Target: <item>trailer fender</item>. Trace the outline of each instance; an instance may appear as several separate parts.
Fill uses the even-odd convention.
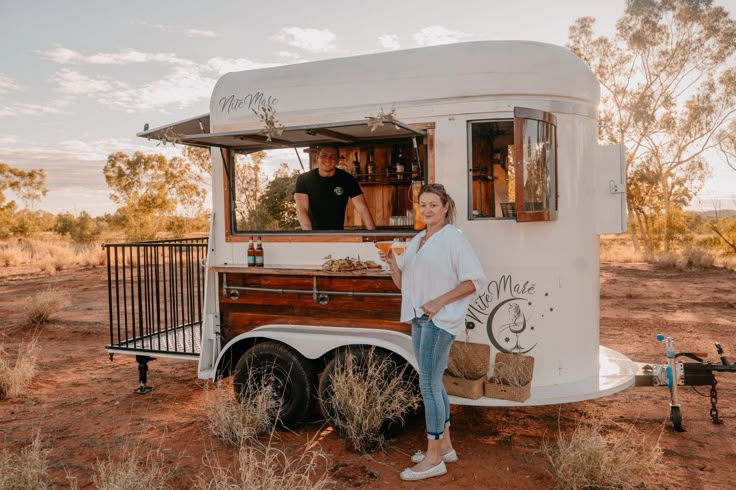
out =
[[[204,373],[200,372],[200,377],[214,379],[217,374],[221,372],[222,364],[230,351],[235,346],[250,339],[265,339],[279,341],[292,348],[308,359],[316,359],[337,348],[352,345],[366,345],[379,347],[399,355],[416,369],[418,368],[409,335],[387,330],[362,328],[328,327],[273,324],[259,327],[249,332],[239,335],[228,342],[220,352],[213,371]]]

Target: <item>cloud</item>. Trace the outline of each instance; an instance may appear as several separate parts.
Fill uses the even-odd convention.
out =
[[[203,29],[180,27],[171,25],[151,23],[144,20],[137,20],[132,23],[138,25],[148,26],[161,31],[183,34],[187,37],[197,38],[200,37],[219,37],[220,35],[214,31]]]
[[[0,95],[6,94],[13,91],[17,91],[22,90],[23,87],[19,84],[13,79],[7,75],[0,73]]]
[[[184,108],[203,99],[209,99],[216,82],[215,78],[206,75],[207,67],[177,67],[163,78],[135,88],[131,88],[100,94],[97,98],[100,103],[122,109],[129,113],[139,110],[149,111],[166,109],[167,107]]]
[[[334,51],[338,48],[332,43],[335,39],[336,35],[330,31],[310,28],[288,27],[282,29],[273,39],[282,41],[289,45],[309,52],[320,53]]]
[[[116,64],[150,62],[170,65],[166,74],[161,78],[134,86],[107,76],[99,76],[68,68],[59,69],[51,78],[55,92],[62,95],[47,107],[40,105],[31,106],[26,104],[0,105],[0,116],[27,115],[54,112],[69,106],[79,97],[90,98],[105,106],[121,109],[127,112],[175,109],[182,109],[210,97],[218,77],[224,73],[276,66],[282,63],[264,63],[242,58],[213,57],[203,63],[180,58],[173,54],[147,53],[126,49],[113,53],[99,53],[87,56],[60,46],[40,53],[59,64]]]
[[[189,37],[219,37],[220,35],[214,31],[198,29],[186,29],[185,34]]]
[[[289,51],[281,50],[283,51],[278,51],[277,54],[279,57],[296,60],[300,60],[301,56],[297,53]]]
[[[460,42],[469,38],[472,35],[458,31],[451,30],[443,26],[436,25],[426,27],[411,35],[419,46],[431,46],[443,44],[447,44]]]
[[[57,114],[62,112],[58,106],[22,103],[2,104],[0,102],[0,117],[31,116],[43,114]]]
[[[90,55],[84,55],[78,52],[57,44],[55,48],[43,51],[39,50],[33,51],[36,53],[58,64],[92,64],[115,65],[123,65],[136,63],[155,62],[165,63],[169,64],[190,66],[196,64],[192,61],[179,58],[174,53],[150,53],[142,52],[132,49],[124,49],[114,53],[98,53]]]
[[[384,34],[380,36],[379,35],[378,39],[382,47],[393,50],[396,50],[400,48],[399,39],[399,35]]]
[[[100,94],[122,89],[128,86],[124,83],[100,77],[98,78],[93,78],[69,69],[63,69],[56,72],[52,78],[56,85],[56,91],[68,96],[79,96],[86,95],[90,97]]]
[[[262,63],[242,58],[230,58],[216,57],[208,60],[206,65],[220,75],[231,72],[249,70],[268,67],[279,66],[279,64]]]

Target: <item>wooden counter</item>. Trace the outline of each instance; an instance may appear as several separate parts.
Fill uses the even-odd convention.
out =
[[[316,326],[386,329],[410,334],[410,326],[399,322],[401,299],[401,294],[388,273],[380,269],[366,269],[344,272],[332,272],[313,267],[281,265],[277,267],[251,267],[224,264],[211,266],[210,270],[217,272],[220,286],[219,297],[224,343],[239,334],[267,324],[311,325]]]
[[[233,273],[240,273],[261,275],[306,276],[333,276],[356,277],[356,276],[381,278],[390,277],[390,273],[380,268],[361,269],[352,271],[327,271],[315,266],[293,265],[281,265],[270,267],[250,267],[240,264],[211,265],[209,269],[216,272]]]

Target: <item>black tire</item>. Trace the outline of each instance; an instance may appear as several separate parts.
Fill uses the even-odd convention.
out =
[[[236,396],[239,401],[247,400],[248,396],[249,379],[262,379],[273,384],[274,390],[274,398],[279,406],[277,425],[281,428],[293,428],[304,422],[310,411],[315,397],[316,383],[316,375],[312,363],[300,354],[282,343],[271,341],[257,344],[251,348],[240,358],[235,369],[233,384]]]
[[[672,422],[673,428],[676,432],[683,432],[685,431],[682,424],[682,418],[680,408],[679,406],[670,406],[670,418]]]
[[[366,366],[370,355],[378,356],[379,362],[387,358],[392,361],[389,368],[384,373],[385,380],[395,376],[402,376],[405,382],[412,386],[419,394],[418,377],[416,371],[401,358],[384,350],[376,349],[358,348],[354,349],[341,349],[333,359],[329,362],[320,376],[318,392],[320,409],[326,421],[340,433],[343,433],[340,421],[342,417],[338,414],[334,405],[330,403],[333,396],[332,381],[331,377],[336,368],[345,362],[346,357],[350,355],[354,356],[354,361],[359,366]],[[409,418],[416,415],[421,407],[408,408],[401,418],[386,419],[381,426],[379,432],[386,440],[395,437],[403,431]]]

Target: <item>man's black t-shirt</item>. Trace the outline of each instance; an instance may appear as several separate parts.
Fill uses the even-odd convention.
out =
[[[362,190],[354,177],[340,168],[336,168],[333,176],[327,177],[320,176],[317,167],[300,175],[296,180],[295,193],[307,194],[309,202],[308,214],[314,230],[342,230],[344,226],[344,217],[348,199],[362,194]]]

